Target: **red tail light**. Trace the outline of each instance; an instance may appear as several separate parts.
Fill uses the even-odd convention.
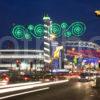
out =
[[[26,77],[24,77],[24,80],[28,80],[28,78]]]
[[[9,81],[9,77],[5,77],[4,80]]]

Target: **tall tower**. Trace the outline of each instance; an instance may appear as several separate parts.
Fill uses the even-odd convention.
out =
[[[51,61],[51,45],[50,34],[52,31],[52,22],[49,16],[45,16],[43,17],[44,25],[44,61],[45,65],[49,65]]]

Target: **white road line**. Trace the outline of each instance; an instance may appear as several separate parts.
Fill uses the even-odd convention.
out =
[[[35,84],[28,85],[30,84],[26,85],[17,87],[12,87],[8,88],[0,89],[0,94],[6,93],[9,92],[17,91],[22,90],[29,89],[37,87],[45,86],[50,85],[55,85],[61,83],[68,82],[68,80],[64,80],[60,81],[50,82],[45,83]]]
[[[47,90],[51,87],[48,87],[44,88],[33,90],[25,92],[15,94],[2,97],[0,97],[0,100],[5,99],[16,96],[22,95],[30,93],[35,92],[46,90]]]
[[[23,83],[11,84],[4,86],[0,86],[0,89],[5,88],[15,87],[19,86],[30,85],[41,83],[43,82],[39,81],[37,82],[31,82]]]

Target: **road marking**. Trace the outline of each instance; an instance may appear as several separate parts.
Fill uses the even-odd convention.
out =
[[[0,97],[0,100],[5,99],[12,97],[13,97],[26,94],[30,93],[37,92],[50,89],[50,87],[46,87],[44,88],[38,89],[25,92],[14,94],[2,97]]]
[[[68,80],[63,80],[61,81],[50,82],[44,83],[34,84],[28,85],[30,84],[26,85],[22,86],[23,85],[16,87],[17,86],[13,87],[12,87],[0,89],[0,94],[3,94],[9,92],[17,91],[21,90],[30,89],[37,87],[45,86],[50,85],[55,85],[61,83],[68,82]]]
[[[17,87],[20,86],[31,85],[41,83],[43,82],[39,81],[37,82],[33,82],[21,83],[13,84],[9,84],[5,86],[0,86],[0,89],[7,88]]]

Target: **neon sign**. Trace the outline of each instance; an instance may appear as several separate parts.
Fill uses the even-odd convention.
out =
[[[92,50],[80,50],[78,51],[74,50],[76,51],[68,50],[67,49],[67,53],[66,51],[67,55],[71,56],[75,56],[80,57],[80,56],[85,57],[95,57],[100,58],[100,51]]]

